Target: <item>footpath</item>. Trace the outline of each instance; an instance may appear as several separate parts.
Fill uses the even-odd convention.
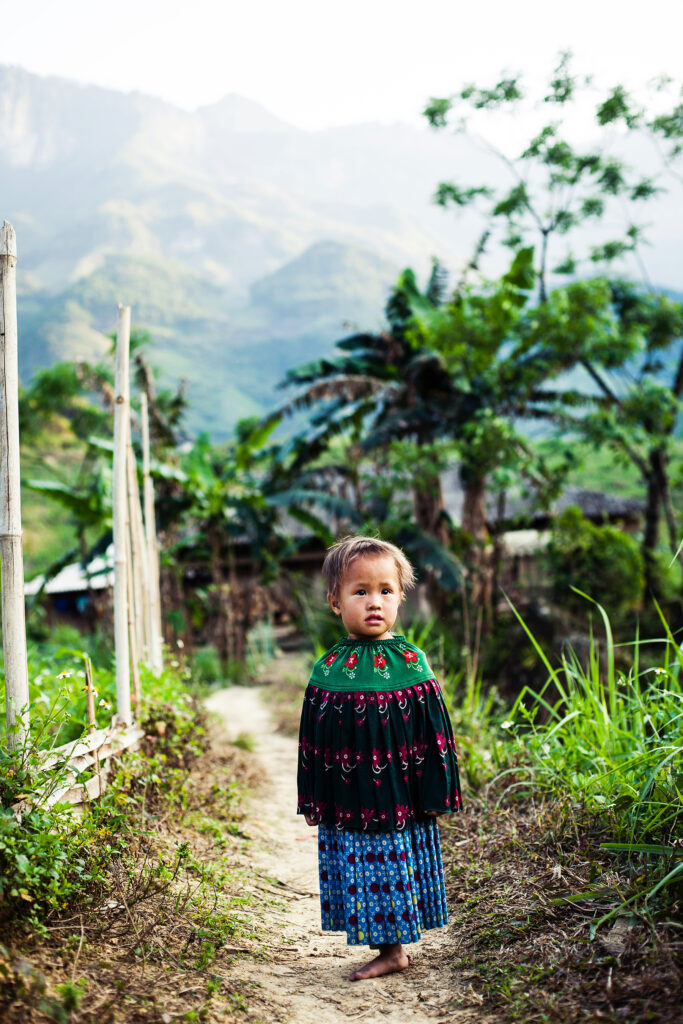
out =
[[[347,979],[350,972],[369,958],[367,947],[347,947],[343,934],[323,933],[320,928],[316,834],[296,813],[296,740],[279,732],[268,708],[269,687],[233,687],[211,694],[206,706],[222,720],[228,741],[247,734],[256,740],[253,756],[263,783],[250,798],[247,831],[250,838],[250,864],[262,904],[260,916],[269,943],[267,960],[241,960],[238,972],[254,995],[264,1024],[342,1024],[347,1021],[380,1022],[388,1024],[419,1024],[423,1022],[447,1022],[451,1024],[494,1024],[494,1019],[483,1014],[471,984],[474,977],[458,967],[457,939],[448,928],[424,933],[420,942],[409,949],[414,961],[407,972],[352,984]]]

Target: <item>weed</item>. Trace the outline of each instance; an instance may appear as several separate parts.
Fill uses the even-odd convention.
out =
[[[255,750],[257,742],[253,735],[247,732],[240,732],[238,736],[233,741],[233,745],[240,749],[248,752],[252,752]]]

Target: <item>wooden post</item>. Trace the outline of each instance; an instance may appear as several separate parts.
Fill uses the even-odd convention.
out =
[[[138,632],[136,626],[135,603],[135,590],[133,577],[134,569],[134,564],[132,546],[132,533],[129,522],[127,522],[127,570],[128,630],[133,699],[136,709],[139,705],[140,696],[139,654],[138,641]]]
[[[88,732],[92,733],[96,731],[95,690],[93,681],[92,666],[90,657],[85,656],[86,691]],[[93,751],[95,768],[99,781],[99,792],[102,793],[102,780],[100,760],[98,750],[96,747]]]
[[[149,576],[149,591],[150,595],[149,614],[149,631],[151,647],[150,663],[154,672],[159,673],[163,667],[162,647],[163,641],[161,610],[159,564],[158,545],[156,531],[154,493],[150,470],[150,446],[148,405],[147,396],[145,392],[140,395],[143,453],[144,519]]]
[[[90,657],[85,657],[84,662],[85,666],[86,688],[86,705],[88,725],[88,731],[91,732],[96,729],[96,720],[93,679],[92,672],[92,665]]]
[[[148,573],[144,549],[141,545],[141,528],[137,518],[140,516],[138,484],[134,452],[129,434],[127,454],[128,510],[131,553],[131,562],[130,566],[133,588],[135,634],[138,659],[142,658],[146,663],[148,660],[146,634],[147,577]]]
[[[141,627],[144,639],[145,661],[148,666],[152,667],[153,638],[151,628],[151,586],[148,555],[145,537],[143,516],[139,492],[136,486],[133,511],[136,547],[137,555],[141,569],[142,598],[141,613]],[[137,472],[135,478],[137,484]]]
[[[21,746],[28,737],[29,721],[28,706],[29,702],[22,543],[20,482],[20,450],[18,404],[18,343],[16,301],[16,271],[17,253],[15,232],[11,224],[5,221],[0,232],[0,539],[3,645],[6,692],[6,721],[10,746]],[[13,734],[9,731],[16,726],[18,730]]]
[[[128,581],[127,577],[128,541],[126,508],[127,502],[127,476],[126,472],[129,406],[128,402],[129,380],[130,307],[119,306],[119,316],[116,349],[114,425],[113,488],[114,591],[114,618],[117,704],[116,712],[119,719],[128,726],[132,722],[130,692],[128,613]]]

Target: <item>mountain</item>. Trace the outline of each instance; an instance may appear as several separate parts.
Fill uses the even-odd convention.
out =
[[[155,98],[37,76],[17,68],[0,67],[0,216],[15,224],[19,253],[20,371],[23,379],[55,360],[104,353],[119,301],[133,306],[133,323],[149,329],[158,343],[154,358],[164,378],[188,377],[192,425],[226,437],[238,416],[260,412],[273,403],[273,389],[288,367],[327,351],[349,326],[378,327],[389,289],[403,265],[414,264],[426,271],[432,254],[444,253],[457,262],[456,247],[447,239],[446,218],[430,207],[430,191],[453,159],[451,141],[401,126],[304,132],[274,117],[259,105],[234,95],[189,114]]]
[[[478,225],[474,217],[460,219],[433,206],[431,196],[438,181],[458,177],[471,183],[501,179],[501,168],[492,155],[466,138],[399,125],[359,125],[309,132],[285,123],[257,104],[234,94],[191,113],[141,93],[122,93],[0,65],[0,217],[14,222],[19,250],[20,371],[24,379],[49,362],[104,351],[119,301],[133,306],[133,323],[150,330],[157,343],[154,359],[164,379],[186,375],[193,407],[191,426],[224,438],[241,415],[258,413],[274,403],[273,388],[289,366],[330,351],[334,340],[355,328],[378,327],[387,294],[400,268],[410,264],[424,275],[434,254],[455,269],[469,256]],[[682,214],[673,197],[659,200],[654,249],[662,267],[650,267],[653,279],[672,284],[673,251]]]

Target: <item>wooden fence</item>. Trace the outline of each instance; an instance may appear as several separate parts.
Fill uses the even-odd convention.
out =
[[[99,796],[105,787],[109,758],[138,744],[143,732],[134,722],[134,713],[140,701],[140,662],[144,662],[157,674],[162,668],[162,638],[158,550],[154,514],[154,496],[150,470],[149,429],[146,395],[141,396],[144,514],[139,497],[138,474],[131,438],[129,373],[130,307],[119,306],[116,357],[113,476],[115,665],[116,669],[116,709],[109,728],[95,729],[94,692],[90,664],[86,663],[86,686],[90,734],[85,738],[48,751],[39,766],[44,773],[59,764],[68,766],[57,788],[42,787],[41,801],[76,803]],[[18,385],[18,340],[16,298],[17,245],[13,226],[5,221],[0,233],[0,539],[3,649],[4,654],[7,734],[12,747],[25,747],[29,741],[29,696],[22,547],[19,450]],[[77,783],[77,775],[90,768],[95,772],[86,784]]]

